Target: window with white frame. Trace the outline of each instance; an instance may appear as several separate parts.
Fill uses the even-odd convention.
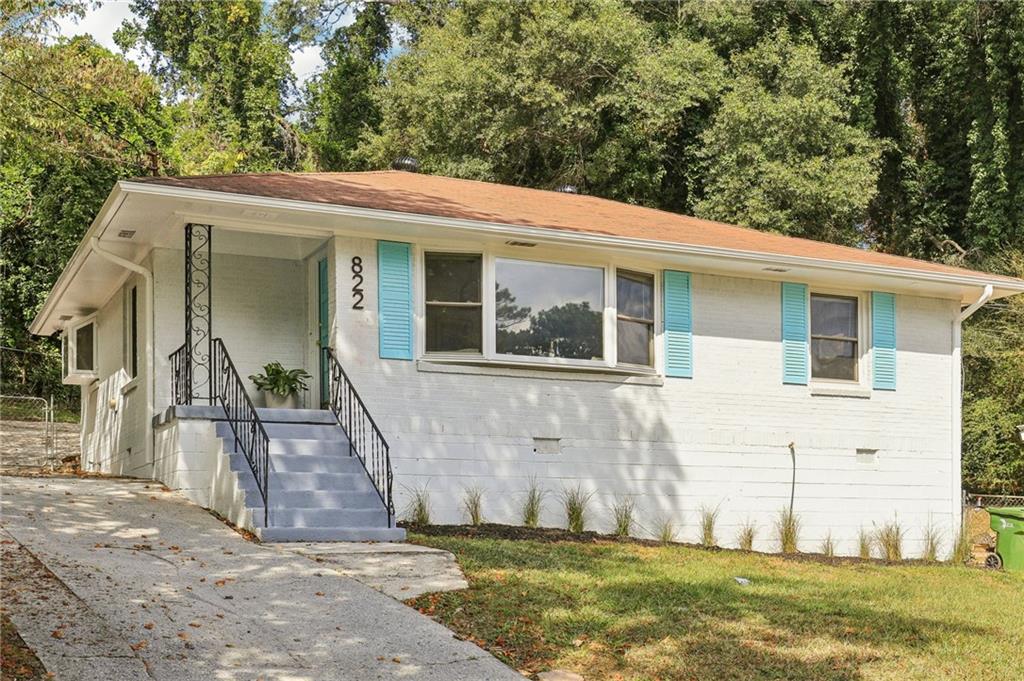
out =
[[[80,383],[89,381],[96,377],[97,349],[96,344],[95,321],[93,317],[73,324],[69,324],[64,330],[62,336],[62,349],[63,383]]]
[[[811,375],[813,379],[856,381],[860,378],[858,362],[860,349],[859,299],[855,297],[811,292],[810,301]]]
[[[601,360],[604,356],[603,348],[604,268],[503,258],[495,260],[495,349],[497,354],[582,360]]]
[[[475,254],[441,253],[426,253],[425,258],[425,314],[426,330],[425,335],[426,351],[433,353],[458,353],[481,354],[483,349],[482,337],[483,321],[482,288],[482,256]]]
[[[653,275],[621,270],[616,272],[617,344],[617,357],[619,363],[653,366],[655,327],[654,279]]]

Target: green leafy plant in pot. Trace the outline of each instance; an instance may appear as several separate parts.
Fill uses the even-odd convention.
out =
[[[312,377],[302,369],[285,369],[280,362],[272,362],[264,365],[262,374],[256,374],[248,376],[257,388],[264,393],[267,408],[295,408],[299,406],[298,393],[308,389],[306,381]]]

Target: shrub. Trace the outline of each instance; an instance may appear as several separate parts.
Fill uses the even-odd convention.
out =
[[[463,500],[463,507],[471,525],[478,526],[482,523],[482,490],[478,487],[465,488]]]
[[[613,507],[613,514],[615,526],[615,534],[620,537],[626,537],[630,536],[633,524],[634,502],[633,497],[626,497],[618,499]]]
[[[407,520],[412,524],[418,526],[425,526],[430,524],[430,499],[426,486],[409,489],[411,498],[406,510]]]
[[[861,528],[858,537],[858,554],[861,559],[870,559],[872,556],[872,552],[874,541],[870,533],[863,528]]]
[[[718,543],[715,534],[715,528],[719,512],[717,507],[713,509],[703,506],[700,508],[701,526],[701,530],[700,541],[703,547],[713,547]]]
[[[671,543],[675,541],[676,537],[676,530],[672,519],[666,516],[659,519],[656,524],[655,530],[655,534],[660,542],[665,543]]]
[[[538,485],[536,478],[531,478],[529,484],[526,497],[524,501],[522,513],[522,519],[524,526],[533,528],[538,526],[544,498],[547,492]]]
[[[888,561],[898,561],[902,560],[902,545],[905,533],[897,521],[895,520],[884,525],[876,531],[875,539],[882,552],[884,558]]]
[[[748,520],[745,524],[741,526],[737,539],[738,544],[741,549],[749,551],[753,551],[753,544],[755,540],[757,531],[756,524]]]
[[[941,545],[941,534],[930,520],[924,529],[923,536],[923,545],[921,557],[924,560],[930,562],[936,562],[940,553]]]
[[[829,530],[822,542],[820,552],[827,557],[834,557],[835,553],[835,547],[831,532]]]
[[[777,538],[781,552],[786,553],[796,553],[798,550],[798,543],[800,527],[800,520],[798,515],[788,508],[782,508],[779,513],[776,522],[776,528]]]
[[[581,487],[578,485],[573,488],[566,488],[562,493],[562,498],[567,520],[567,529],[573,533],[581,533],[585,530],[586,518],[586,508],[593,494],[592,492],[583,492]]]

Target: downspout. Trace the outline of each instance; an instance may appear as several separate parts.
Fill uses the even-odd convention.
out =
[[[951,448],[952,452],[951,479],[951,488],[953,528],[954,534],[962,531],[963,496],[962,483],[962,403],[963,381],[962,356],[962,323],[988,302],[993,297],[993,286],[989,283],[976,301],[961,311],[952,325],[952,351],[953,355],[952,378],[952,409]]]
[[[154,439],[152,421],[154,410],[155,390],[156,380],[154,367],[155,335],[154,281],[152,272],[146,268],[111,252],[105,250],[100,246],[98,237],[93,236],[88,243],[92,251],[105,259],[142,276],[145,282],[146,296],[146,303],[148,310],[148,325],[149,347],[146,353],[145,366],[149,380],[146,386],[146,410],[145,419],[147,436],[146,441],[146,460],[152,465],[154,461]]]

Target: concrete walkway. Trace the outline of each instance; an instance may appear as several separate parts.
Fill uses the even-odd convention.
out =
[[[389,597],[336,572],[327,561],[320,562],[274,547],[252,544],[196,506],[154,484],[115,480],[1,477],[5,592],[12,589],[18,594],[3,603],[23,638],[56,679],[172,679],[293,681],[343,679],[523,679],[477,646],[455,639],[452,632]]]
[[[448,551],[404,543],[368,543],[333,542],[329,543],[282,543],[274,546],[303,556],[319,563],[325,563],[338,572],[399,600],[406,600],[423,594],[466,589],[468,584],[453,555]]]

